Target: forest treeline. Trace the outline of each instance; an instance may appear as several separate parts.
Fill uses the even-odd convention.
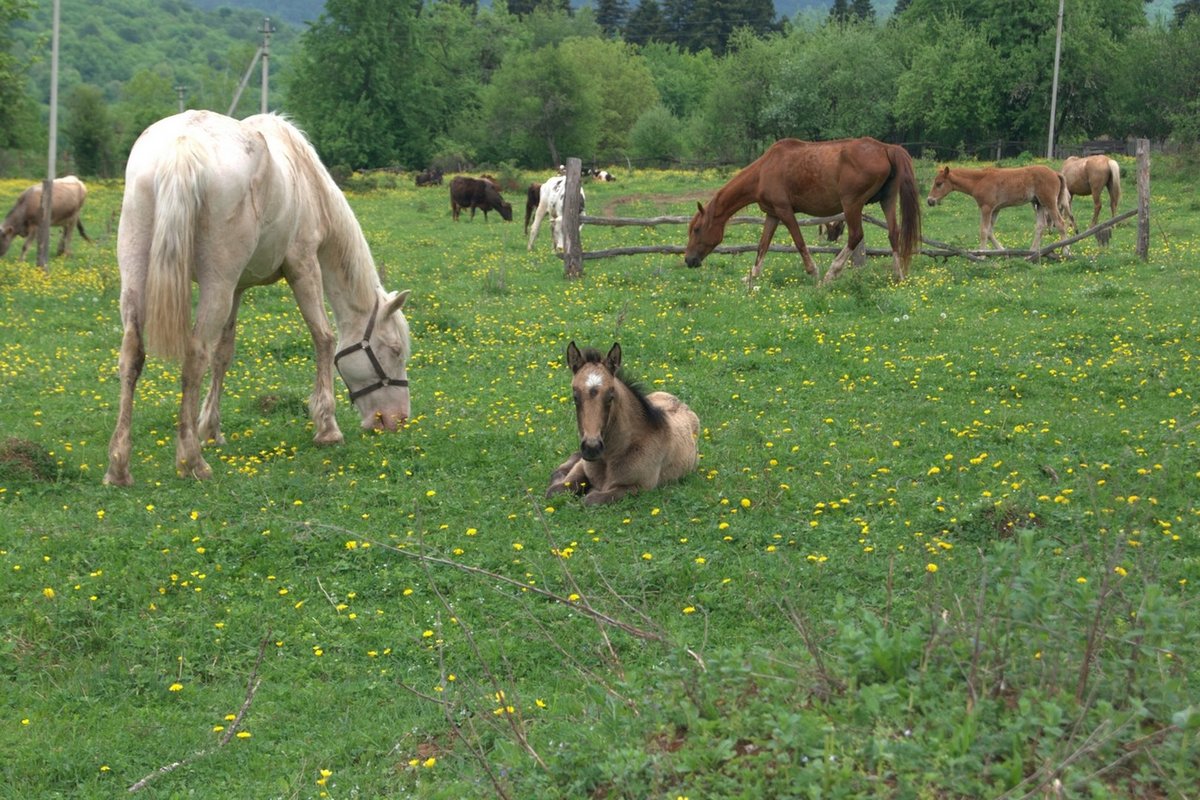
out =
[[[470,0],[326,0],[323,13],[302,31],[281,22],[272,43],[270,108],[285,112],[307,131],[328,164],[345,169],[487,165],[546,168],[574,155],[596,164],[746,163],[781,136],[821,139],[864,135],[921,146],[940,157],[954,157],[990,142],[1019,142],[1042,155],[1048,136],[1058,3],[1041,0],[900,0],[887,18],[879,19],[867,0],[837,0],[829,13],[775,20],[772,0],[602,0],[573,11],[561,0],[500,0],[485,8]],[[106,15],[64,15],[64,35],[90,48],[91,69],[66,64],[60,104],[60,151],[80,174],[117,175],[133,140],[145,124],[185,106],[226,111],[233,90],[256,52],[261,15],[245,10],[200,11],[179,0],[105,0],[104,8],[122,8],[128,22],[116,25]],[[1136,136],[1194,146],[1200,135],[1200,0],[1179,3],[1171,20],[1148,21],[1142,0],[1070,0],[1065,6],[1055,125],[1058,143]],[[43,65],[29,57],[31,0],[0,0],[0,170],[13,171],[17,155],[45,148]],[[136,17],[166,14],[175,28],[165,47],[148,32],[159,29]],[[257,73],[236,115],[258,109]],[[126,81],[112,76],[116,64],[133,65]],[[87,0],[62,0],[65,8],[96,8]]]

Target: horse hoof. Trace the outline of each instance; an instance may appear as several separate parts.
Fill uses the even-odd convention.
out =
[[[108,485],[124,487],[132,486],[134,482],[131,474],[127,471],[123,473],[117,473],[110,470],[104,477],[103,484]]]
[[[344,440],[343,434],[339,430],[332,433],[317,434],[314,438],[314,443],[319,446],[334,446],[342,444]]]

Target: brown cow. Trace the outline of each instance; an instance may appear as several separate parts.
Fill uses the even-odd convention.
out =
[[[477,208],[484,212],[486,221],[488,211],[497,210],[505,221],[512,221],[512,206],[502,198],[495,181],[487,176],[481,179],[471,178],[457,175],[450,183],[450,192],[453,220],[458,221],[460,210],[470,207],[472,220]]]
[[[62,227],[63,235],[57,252],[59,256],[70,253],[72,235],[76,228],[86,241],[91,242],[83,227],[80,215],[86,196],[86,185],[75,176],[68,176],[54,180],[51,200],[52,204],[51,227]],[[21,236],[25,239],[20,258],[24,260],[31,243],[37,237],[42,217],[42,184],[38,183],[24,190],[0,227],[0,257],[6,253],[14,237]]]

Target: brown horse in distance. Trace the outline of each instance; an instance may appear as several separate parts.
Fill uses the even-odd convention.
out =
[[[697,415],[677,397],[662,391],[645,394],[634,384],[627,383],[620,374],[622,348],[616,343],[604,357],[594,348],[579,349],[572,340],[567,349],[567,362],[573,374],[572,385],[580,442],[579,449],[553,472],[546,494],[550,496],[566,491],[584,495],[584,504],[591,505],[616,501],[626,495],[678,480],[697,468],[699,423]]]
[[[1065,238],[1068,232],[1060,209],[1069,208],[1070,199],[1064,178],[1052,169],[1041,164],[1011,168],[988,167],[979,169],[943,167],[936,175],[927,198],[928,205],[933,206],[954,190],[973,196],[980,210],[980,248],[987,248],[989,243],[998,249],[1004,249],[994,235],[994,224],[1000,210],[1032,202],[1035,208],[1035,232],[1031,250],[1037,251],[1048,220],[1054,224]]]
[[[804,241],[795,211],[815,216],[830,216],[843,213],[849,234],[844,248],[836,255],[825,277],[826,283],[835,278],[863,239],[862,216],[865,204],[879,202],[886,216],[895,280],[902,281],[920,241],[921,212],[919,194],[910,155],[901,147],[867,137],[819,142],[784,139],[777,141],[758,159],[740,171],[715,194],[707,207],[700,205],[690,224],[684,263],[695,268],[722,241],[727,221],[739,210],[754,202],[767,215],[749,282],[761,274],[762,263],[778,224],[782,222],[792,236],[809,275],[821,277]],[[897,220],[897,200],[903,221]]]
[[[1102,208],[1101,194],[1106,188],[1109,195],[1111,216],[1116,216],[1121,194],[1120,176],[1121,171],[1119,163],[1105,155],[1101,154],[1085,157],[1068,157],[1063,163],[1061,172],[1066,182],[1067,189],[1071,196],[1090,194],[1093,200],[1093,216],[1089,227],[1093,227],[1097,224]],[[1111,228],[1097,233],[1097,240],[1102,244],[1106,244],[1111,234]],[[1078,227],[1068,207],[1068,212],[1072,226],[1078,232]]]

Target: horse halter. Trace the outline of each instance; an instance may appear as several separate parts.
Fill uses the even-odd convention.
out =
[[[379,389],[389,386],[408,387],[408,380],[389,377],[378,360],[372,348],[370,342],[379,309],[379,300],[377,296],[368,324],[367,324],[362,340],[346,347],[334,354],[334,365],[346,385],[349,392],[349,397],[352,403],[358,399]],[[363,351],[369,360],[378,378],[376,382],[360,388],[356,390],[352,389],[338,365],[339,360],[358,351]]]

